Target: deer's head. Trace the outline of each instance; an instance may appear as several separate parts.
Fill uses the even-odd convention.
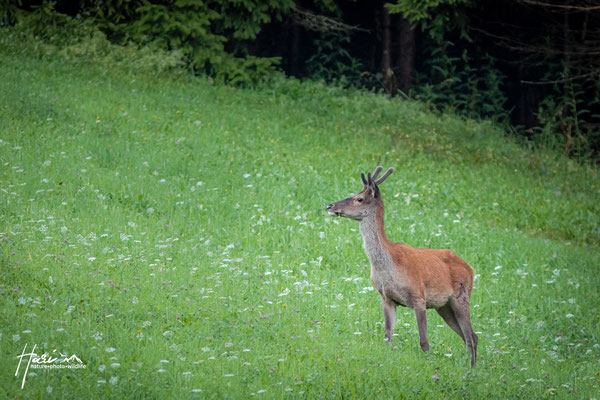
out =
[[[366,178],[363,172],[361,178],[364,185],[362,191],[348,198],[331,204],[327,206],[327,210],[330,215],[351,218],[359,221],[368,216],[376,214],[377,209],[382,202],[378,185],[385,181],[394,170],[393,168],[389,168],[387,172],[379,179],[376,179],[384,167],[378,166],[372,176],[369,172]]]

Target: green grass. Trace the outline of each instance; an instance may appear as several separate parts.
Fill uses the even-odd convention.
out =
[[[362,92],[347,92],[315,83],[277,80],[253,91],[214,86],[205,80],[135,72],[93,63],[64,63],[60,58],[36,57],[4,42],[0,49],[0,263],[0,397],[5,398],[316,398],[547,398],[597,398],[599,381],[600,193],[598,170],[540,150],[533,152],[505,137],[497,128],[447,115],[430,114],[422,105]],[[414,314],[400,307],[392,347],[385,345],[379,296],[372,289],[357,223],[326,216],[324,206],[361,189],[360,172],[372,171],[378,165],[397,168],[383,186],[388,237],[418,247],[451,248],[473,266],[477,273],[471,307],[475,331],[480,333],[478,365],[471,370],[464,345],[433,311],[428,312],[430,353],[421,353]],[[80,357],[87,369],[38,371],[28,377],[24,389],[14,371],[26,343],[40,354],[57,350]]]

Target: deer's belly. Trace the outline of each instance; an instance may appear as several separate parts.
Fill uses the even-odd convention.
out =
[[[452,291],[434,291],[426,289],[425,294],[426,308],[433,308],[437,309],[447,304],[449,299],[452,295]]]

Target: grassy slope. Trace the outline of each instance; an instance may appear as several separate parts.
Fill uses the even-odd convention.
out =
[[[158,78],[108,71],[99,66],[62,66],[57,62],[41,62],[4,49],[0,57],[0,227],[1,235],[0,397],[38,398],[50,392],[57,397],[235,397],[259,394],[269,397],[443,397],[541,398],[553,393],[580,398],[598,396],[600,201],[597,170],[545,154],[527,152],[491,127],[446,116],[433,116],[416,104],[360,93],[346,93],[319,85],[282,81],[257,91],[216,87],[203,80]],[[380,164],[397,170],[382,186],[389,238],[419,247],[452,248],[476,269],[478,274],[472,300],[473,322],[480,335],[478,366],[470,372],[465,347],[434,312],[428,313],[431,350],[426,356],[419,349],[415,318],[408,309],[399,309],[394,348],[385,346],[378,294],[370,290],[369,274],[356,222],[325,217],[324,206],[361,189],[359,174]],[[45,372],[29,377],[23,391],[14,375],[16,360],[26,342],[48,352],[56,348],[84,359],[88,370]]]

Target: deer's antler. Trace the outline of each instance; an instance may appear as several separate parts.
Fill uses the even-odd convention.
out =
[[[368,184],[368,182],[365,177],[364,173],[361,173],[361,178],[364,185],[367,186]]]
[[[373,181],[375,181],[375,180],[379,174],[383,169],[383,167],[381,166],[377,166],[375,170],[372,177]]]
[[[387,170],[387,171],[381,178],[373,182],[377,185],[378,185],[385,181],[389,175],[393,172],[394,172],[394,168],[392,167]],[[377,167],[375,175],[374,174],[373,179],[375,179],[378,174],[382,169],[382,167]]]

